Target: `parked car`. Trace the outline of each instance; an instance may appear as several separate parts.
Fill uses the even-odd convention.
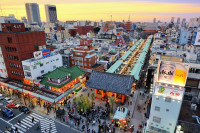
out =
[[[19,110],[22,112],[26,113],[26,114],[30,113],[29,109],[25,106],[19,106]]]
[[[10,118],[15,116],[14,115],[12,111],[8,109],[5,109],[3,110],[2,111],[3,118],[4,117]]]
[[[0,94],[0,100],[3,100],[4,98],[3,94]]]
[[[11,108],[18,108],[19,106],[20,105],[15,103],[11,102],[13,103],[8,103],[6,106],[6,107]]]
[[[8,97],[4,98],[4,100],[8,103],[12,103],[14,101]]]

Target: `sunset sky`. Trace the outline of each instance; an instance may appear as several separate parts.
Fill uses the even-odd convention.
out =
[[[200,17],[200,0],[0,0],[0,6],[2,10],[0,10],[0,16],[6,16],[10,14],[14,14],[19,20],[21,17],[26,16],[25,3],[37,3],[39,4],[41,19],[42,21],[46,21],[44,6],[44,4],[51,4],[56,5],[57,9],[58,20],[62,21],[71,20],[87,20],[100,21],[102,18],[104,21],[109,20],[111,15],[113,16],[113,20],[120,21],[124,20],[128,20],[128,16],[130,15],[132,21],[153,21],[154,16],[158,20],[165,21],[169,21],[171,17],[179,17],[183,18]]]

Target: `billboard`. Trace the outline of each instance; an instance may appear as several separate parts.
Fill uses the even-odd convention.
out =
[[[50,49],[46,49],[42,50],[43,57],[47,57],[50,56]]]
[[[37,51],[33,53],[35,59],[38,59],[44,57],[42,55],[42,51]]]
[[[168,97],[173,99],[182,100],[184,92],[184,88],[180,87],[182,88],[177,88],[160,85],[156,85],[155,90],[155,95],[163,96],[164,97]]]
[[[164,61],[160,60],[158,65],[157,72],[157,82],[165,83],[170,84],[181,86],[185,86],[186,80],[187,80],[187,76],[189,68],[189,65],[185,63],[181,63],[168,61]]]

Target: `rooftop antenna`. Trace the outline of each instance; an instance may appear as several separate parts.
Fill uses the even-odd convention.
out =
[[[129,16],[128,20],[130,21],[130,13]]]
[[[111,16],[111,23],[112,21],[112,14]]]

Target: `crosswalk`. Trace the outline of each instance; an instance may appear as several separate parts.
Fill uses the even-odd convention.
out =
[[[33,127],[34,125],[39,124],[41,129],[41,133],[49,132],[50,133],[57,133],[57,128],[56,130],[55,122],[52,120],[39,115],[35,113],[31,113],[31,114],[22,120],[21,119],[21,124],[18,123],[13,125],[11,128],[15,131],[16,127],[18,129],[18,133],[27,133],[29,129]],[[32,119],[34,116],[34,120],[32,123]],[[7,131],[6,131],[6,133],[11,133]]]
[[[40,120],[44,118],[44,117],[39,115],[35,113],[32,113],[32,114],[28,116],[22,120],[21,119],[21,124],[18,123],[13,125],[12,128],[14,130],[15,130],[17,126],[18,129],[18,132],[21,133],[25,133],[32,127],[37,123],[41,121]],[[34,116],[34,120],[32,124],[32,119]]]
[[[53,120],[46,118],[43,119],[42,118],[40,122],[41,126],[41,132],[44,133],[45,131],[45,130],[49,132],[50,133],[57,133],[57,128],[56,130],[55,122]]]

